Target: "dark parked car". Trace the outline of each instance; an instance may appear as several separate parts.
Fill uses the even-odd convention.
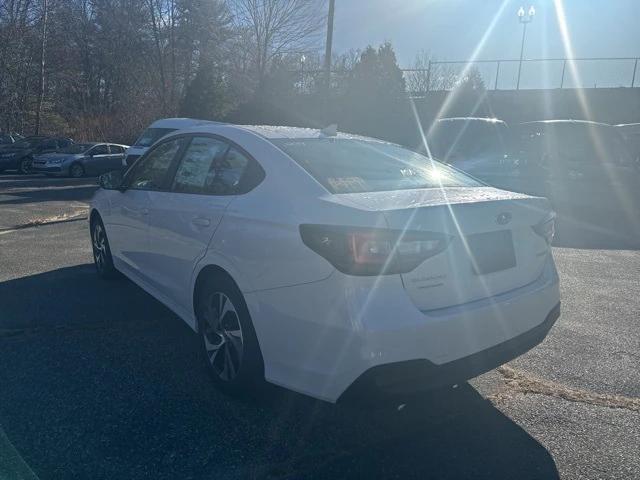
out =
[[[640,161],[640,123],[634,123],[632,124],[621,124],[616,126],[617,129],[621,134],[625,140],[628,148],[634,158],[638,161]]]
[[[78,178],[87,175],[96,175],[110,171],[121,169],[127,146],[107,143],[80,143],[71,145],[56,152],[39,155],[34,157],[32,171],[53,175],[69,176]]]
[[[619,131],[614,127],[607,124],[585,121],[563,120],[552,120],[525,123],[512,127],[516,149],[513,155],[514,161],[504,165],[501,174],[486,173],[474,171],[474,175],[492,185],[505,189],[549,198],[556,210],[568,213],[573,217],[589,221],[596,219],[606,219],[613,214],[621,220],[635,218],[640,204],[640,167],[629,151]]]
[[[437,120],[428,133],[427,140],[431,153],[434,157],[473,175],[480,177],[484,175],[501,175],[505,170],[505,164],[509,165],[513,160],[510,154],[512,148],[511,141],[511,133],[507,125],[504,121],[494,118],[459,117],[455,118],[445,118]]]
[[[72,140],[68,138],[58,138],[43,136],[31,136],[20,140],[12,144],[0,146],[0,172],[6,170],[17,170],[21,173],[26,174],[30,171],[34,156],[46,153],[56,152],[73,144]]]
[[[9,145],[10,145],[14,143],[23,139],[24,137],[18,134],[14,133],[0,133],[0,146]]]

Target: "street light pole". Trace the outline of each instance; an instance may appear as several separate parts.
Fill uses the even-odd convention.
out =
[[[528,10],[525,14],[525,9],[521,6],[517,12],[517,14],[519,21],[523,26],[523,31],[522,36],[520,56],[519,63],[517,79],[517,84],[516,88],[518,91],[520,86],[521,72],[523,59],[525,40],[526,36],[527,26],[533,19],[535,15],[535,8],[531,5]]]

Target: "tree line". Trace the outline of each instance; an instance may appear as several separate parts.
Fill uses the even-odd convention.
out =
[[[318,126],[337,118],[344,129],[384,137],[390,123],[406,113],[407,81],[413,89],[426,79],[421,71],[405,79],[390,42],[333,57],[330,85],[324,85],[322,71],[326,7],[325,0],[0,0],[0,131],[68,135],[78,140],[108,140],[130,143],[145,126],[158,117],[181,116],[247,123],[277,123]],[[451,85],[457,80],[452,72],[433,73],[431,81]],[[428,56],[422,52],[415,65],[428,64]]]

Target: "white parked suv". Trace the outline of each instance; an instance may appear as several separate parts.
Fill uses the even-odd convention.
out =
[[[555,220],[546,199],[493,189],[456,170],[393,144],[369,138],[296,128],[210,124],[168,134],[124,174],[116,172],[104,175],[91,205],[90,228],[97,272],[106,278],[121,272],[170,308],[200,335],[203,358],[216,383],[227,390],[245,390],[264,380],[331,402],[369,385],[388,392],[425,389],[460,382],[507,362],[541,342],[560,314],[559,282],[550,248]]]

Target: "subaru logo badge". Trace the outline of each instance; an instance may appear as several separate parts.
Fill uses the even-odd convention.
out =
[[[511,213],[507,212],[501,212],[496,218],[496,220],[497,224],[501,225],[505,225],[511,221],[512,217]]]

